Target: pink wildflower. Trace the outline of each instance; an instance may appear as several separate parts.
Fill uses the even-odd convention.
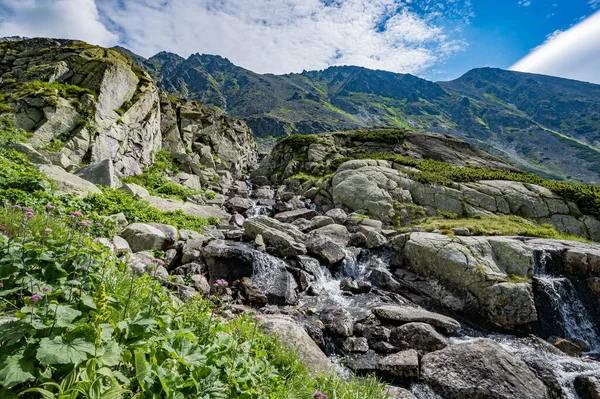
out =
[[[0,288],[3,288],[4,287],[3,283],[0,282]]]
[[[44,232],[48,234],[52,232],[53,230],[50,228],[45,228]]]
[[[255,322],[259,322],[261,319],[262,318],[258,315],[255,315],[253,318],[253,319]]]
[[[50,290],[50,288],[46,286],[41,289],[45,292],[49,292]]]
[[[97,227],[103,227],[103,224],[98,222],[96,224]]]
[[[42,299],[42,296],[38,294],[35,294],[31,296],[31,301],[35,303]]]
[[[165,264],[165,262],[163,260],[156,258],[155,257],[154,262],[157,264],[161,266]]]
[[[29,211],[25,213],[25,217],[28,219],[30,219],[34,217],[34,213],[30,211]]]
[[[314,395],[313,396],[314,399],[328,399],[328,396],[320,391],[315,391]]]
[[[51,211],[56,209],[56,207],[52,205],[46,205],[46,209],[47,211]]]
[[[89,268],[85,265],[82,265],[81,268],[82,270],[87,271],[88,269]]]

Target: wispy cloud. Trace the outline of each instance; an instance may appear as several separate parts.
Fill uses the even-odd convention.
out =
[[[472,12],[470,2],[422,0],[417,2],[401,0],[164,0],[104,0],[97,3],[108,27],[121,35],[125,46],[142,55],[149,56],[161,50],[168,50],[184,56],[197,52],[223,55],[235,63],[255,71],[277,73],[298,72],[304,69],[322,69],[332,65],[350,64],[399,72],[419,73],[466,47],[457,28],[469,21]]]
[[[597,9],[600,8],[600,0],[589,0],[589,4],[593,9]]]
[[[94,0],[0,0],[0,36],[52,37],[78,39],[101,45],[112,45],[118,41],[118,36],[107,29],[102,23]]]
[[[531,5],[531,1],[527,0],[520,0],[519,2],[518,0],[518,5],[525,7],[527,7]]]
[[[556,31],[550,35],[544,44],[536,48],[527,56],[512,66],[511,70],[544,74],[557,76],[591,82],[600,84],[600,40],[600,11],[564,32]]]

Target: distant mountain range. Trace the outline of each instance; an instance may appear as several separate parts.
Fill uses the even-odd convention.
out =
[[[325,70],[283,75],[258,74],[235,65],[220,56],[194,54],[187,59],[168,52],[161,52],[147,60],[120,47],[154,78],[159,86],[171,93],[210,104],[235,117],[244,119],[257,137],[278,137],[295,133],[317,133],[369,127],[389,126],[442,133],[460,137],[469,142],[510,160],[522,169],[550,177],[600,183],[600,86],[566,79],[487,68],[475,69],[451,82],[432,82],[407,74],[400,74],[351,66],[331,67]]]

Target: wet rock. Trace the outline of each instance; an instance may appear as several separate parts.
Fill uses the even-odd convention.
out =
[[[321,348],[325,348],[324,331],[325,327],[321,321],[317,319],[317,321],[308,322],[304,324],[304,328],[315,343]]]
[[[207,295],[211,292],[211,287],[206,278],[206,277],[200,274],[195,274],[190,277],[190,278],[193,283],[194,288],[199,292],[203,293],[203,294]]]
[[[386,386],[384,390],[385,393],[391,397],[391,399],[416,399],[416,397],[409,391],[405,389],[393,386]]]
[[[356,280],[351,277],[349,277],[340,281],[340,290],[350,292],[354,294],[361,294],[368,293],[372,290],[372,284],[366,281]]]
[[[388,342],[390,335],[390,329],[383,326],[365,326],[363,335],[368,339],[369,346],[371,346],[377,342]]]
[[[341,225],[345,224],[348,218],[347,214],[342,209],[338,208],[335,208],[330,210],[325,213],[325,216],[332,218],[337,224],[341,224]]]
[[[244,277],[237,283],[236,287],[243,302],[255,307],[260,308],[266,305],[268,301],[267,297],[260,289],[250,278]]]
[[[230,282],[246,277],[251,277],[253,273],[253,269],[252,264],[255,251],[251,247],[247,245],[220,240],[214,240],[200,250],[208,266],[208,274],[210,277],[210,282],[213,283],[217,280],[224,280]]]
[[[348,337],[353,336],[353,331],[354,319],[348,311],[342,308],[328,308],[321,311],[319,317],[329,332],[335,336]]]
[[[529,369],[525,364],[508,353],[498,344],[490,340],[479,340],[474,342],[452,345],[442,350],[430,353],[424,356],[421,363],[421,377],[435,392],[445,398],[454,399],[546,399],[547,395],[546,387]]]
[[[579,357],[584,349],[577,343],[571,340],[567,339],[559,338],[554,342],[554,346],[559,349],[563,352],[570,356]]]
[[[128,226],[121,232],[121,236],[127,241],[132,251],[137,252],[147,250],[163,250],[174,243],[177,235],[177,231],[173,226],[155,224],[133,223]]]
[[[366,338],[362,337],[349,337],[345,339],[342,345],[342,349],[347,353],[364,353],[368,352],[369,348]]]
[[[391,344],[402,350],[409,349],[414,349],[421,355],[443,349],[448,346],[447,340],[430,325],[425,323],[409,323],[401,326],[395,327],[391,330],[390,337],[389,339]]]
[[[283,257],[301,255],[306,254],[305,235],[292,225],[282,223],[274,219],[264,216],[259,216],[254,218],[248,219],[244,222],[244,228],[248,236],[254,240],[259,233],[263,238],[268,249],[270,248],[276,254]]]
[[[398,351],[398,349],[394,346],[388,342],[383,341],[379,341],[372,344],[370,347],[371,348],[376,351],[382,353],[393,353]]]
[[[317,212],[310,209],[299,209],[295,210],[278,213],[274,216],[277,220],[283,223],[291,223],[296,220],[302,218],[308,220],[310,220],[319,214]]]
[[[577,393],[581,399],[600,399],[600,376],[583,376],[577,376],[574,381],[574,385]]]
[[[334,373],[334,367],[332,363],[302,327],[296,324],[290,319],[283,316],[266,316],[261,328],[266,333],[276,335],[278,339],[288,350],[296,352],[302,361],[306,364],[311,365],[310,369],[312,373]]]
[[[324,286],[318,283],[314,283],[310,285],[307,290],[307,294],[310,296],[320,296],[324,291]]]
[[[395,380],[397,379],[401,381],[416,381],[419,377],[419,360],[417,352],[414,350],[406,350],[386,356],[378,361],[377,366],[378,374],[383,374],[388,376]]]
[[[460,323],[449,317],[434,313],[421,308],[405,306],[386,305],[372,309],[372,312],[379,318],[384,321],[394,324],[404,324],[412,322],[421,322],[433,325],[433,326],[447,330],[452,331],[460,329]]]
[[[231,212],[235,212],[241,214],[245,213],[249,209],[253,207],[254,205],[253,201],[247,198],[243,198],[238,196],[228,199],[225,205],[227,209]]]
[[[329,265],[335,264],[345,258],[346,254],[342,246],[341,246],[326,236],[314,235],[307,238],[306,245],[307,249],[310,255],[314,256],[326,264]]]
[[[348,244],[349,246],[360,247],[366,247],[367,245],[367,239],[365,235],[361,232],[357,232],[352,234],[350,240]]]

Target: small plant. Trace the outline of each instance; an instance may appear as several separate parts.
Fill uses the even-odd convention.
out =
[[[216,198],[216,194],[215,192],[211,190],[207,190],[204,195],[207,200],[214,200]]]

